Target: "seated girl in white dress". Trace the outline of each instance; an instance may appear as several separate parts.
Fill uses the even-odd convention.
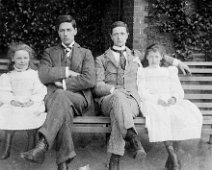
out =
[[[44,122],[46,117],[44,101],[43,100],[47,92],[46,87],[40,82],[37,71],[33,70],[30,66],[32,62],[30,61],[33,57],[33,50],[29,46],[25,44],[20,43],[18,44],[13,44],[10,48],[8,54],[11,60],[12,69],[8,73],[0,75],[0,129],[5,131],[4,151],[0,159],[5,159],[9,157],[10,153],[10,148],[13,135],[16,130],[23,130],[36,129],[40,127]]]
[[[184,92],[180,83],[178,76],[178,69],[172,66],[168,67],[160,67],[160,63],[163,55],[161,48],[158,44],[154,44],[147,48],[145,56],[148,62],[148,67],[138,69],[137,78],[138,91],[142,101],[141,106],[141,110],[146,119],[146,129],[147,127],[150,142],[164,142],[168,152],[169,156],[166,163],[166,168],[169,170],[180,170],[180,162],[177,156],[177,151],[179,148],[179,141],[183,140],[199,138],[201,137],[202,115],[198,107],[189,101],[184,99]]]

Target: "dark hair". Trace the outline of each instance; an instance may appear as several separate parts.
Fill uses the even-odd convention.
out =
[[[73,28],[74,28],[78,27],[76,25],[76,20],[74,19],[75,18],[70,15],[60,15],[57,19],[57,23],[56,24],[57,30],[58,30],[61,23],[68,22],[72,24]]]
[[[143,61],[142,60],[142,64],[144,67],[148,66],[148,62],[147,57],[150,52],[155,52],[159,51],[159,52],[163,58],[164,52],[163,48],[160,44],[156,43],[154,43],[150,45],[146,48]]]
[[[125,27],[128,34],[129,32],[128,27],[126,23],[122,21],[118,21],[114,22],[111,26],[110,30],[110,34],[112,34],[113,29],[117,27]]]
[[[12,42],[9,46],[8,54],[7,55],[10,60],[9,69],[9,70],[13,70],[13,68],[14,62],[12,62],[12,58],[14,57],[16,51],[18,51],[23,50],[28,52],[30,58],[29,65],[30,68],[35,69],[36,67],[33,62],[34,56],[35,58],[35,53],[33,49],[29,46],[28,45],[21,42]]]

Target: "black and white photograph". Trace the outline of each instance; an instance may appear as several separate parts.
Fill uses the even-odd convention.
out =
[[[212,170],[212,0],[206,0],[0,0],[0,170]]]

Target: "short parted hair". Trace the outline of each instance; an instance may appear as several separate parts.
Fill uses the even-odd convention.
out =
[[[164,52],[163,48],[160,44],[156,43],[153,43],[155,44],[152,44],[146,48],[145,52],[145,56],[143,57],[147,58],[148,54],[151,52],[157,52],[158,51],[161,55],[163,58]]]
[[[8,54],[9,59],[12,59],[13,58],[16,51],[18,51],[23,50],[28,52],[30,57],[30,60],[34,59],[35,55],[35,53],[33,49],[29,46],[28,45],[21,42],[15,42],[11,43],[9,47]]]
[[[122,21],[117,21],[113,23],[112,24],[110,30],[110,34],[112,34],[113,29],[117,27],[125,27],[128,34],[129,32],[129,31],[128,27],[126,23]]]
[[[150,52],[157,52],[158,51],[161,55],[163,59],[164,54],[164,50],[162,46],[158,43],[154,43],[150,45],[146,48],[144,56],[144,59],[142,61],[142,65],[145,67],[149,65],[148,63],[147,56],[148,56]]]
[[[73,28],[76,28],[77,27],[76,22],[76,21],[73,16],[69,15],[61,15],[57,18],[56,27],[57,25],[57,30],[59,30],[59,27],[61,23],[68,22],[72,24]]]
[[[31,47],[24,43],[20,42],[14,42],[9,45],[9,49],[7,55],[10,60],[9,69],[10,70],[14,69],[13,68],[14,62],[12,62],[12,58],[14,57],[16,51],[18,51],[23,50],[28,52],[30,59],[29,63],[29,67],[33,69],[36,69],[36,67],[33,62],[34,56],[35,58],[35,53],[33,49]]]

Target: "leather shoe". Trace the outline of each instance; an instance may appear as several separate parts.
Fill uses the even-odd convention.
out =
[[[141,160],[141,161],[145,159],[146,155],[146,153],[137,135],[137,134],[133,135],[129,138],[130,145],[133,147],[134,152],[134,156],[133,154],[134,159]]]
[[[170,155],[169,155],[165,165],[165,168],[168,170],[172,170],[173,165]]]
[[[118,155],[112,154],[110,160],[109,166],[109,170],[120,170],[119,164],[120,158],[120,156]]]
[[[45,138],[42,138],[37,144],[35,148],[26,152],[22,153],[21,152],[21,157],[27,160],[28,161],[36,163],[43,163],[43,162],[45,158],[45,152],[47,151],[48,147],[47,140],[46,142]]]
[[[61,162],[63,163],[58,164],[58,170],[68,170],[68,164],[65,162]]]

